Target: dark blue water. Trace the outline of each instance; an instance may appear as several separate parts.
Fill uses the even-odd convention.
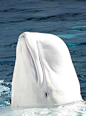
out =
[[[86,100],[86,1],[84,0],[37,0],[31,1],[33,0],[0,0],[0,81],[1,79],[0,86],[0,106],[10,105],[11,90],[11,86],[13,71],[15,61],[16,53],[16,46],[18,38],[18,37],[21,33],[25,31],[36,32],[40,32],[51,33],[56,35],[62,38],[66,43],[70,51],[75,68],[80,81],[81,87],[81,93],[84,100]]]

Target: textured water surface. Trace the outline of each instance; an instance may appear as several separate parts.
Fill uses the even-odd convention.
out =
[[[60,106],[54,105],[55,106],[43,107],[34,107],[30,108],[26,107],[27,108],[23,107],[25,108],[19,108],[5,107],[1,107],[0,112],[0,116],[4,116],[2,115],[7,116],[85,116],[86,114],[86,102],[76,102],[78,103],[74,103]]]
[[[11,90],[11,86],[13,70],[15,61],[16,53],[16,46],[18,38],[18,37],[21,33],[25,31],[36,32],[52,33],[62,38],[66,43],[70,51],[75,68],[81,85],[81,93],[84,100],[86,100],[86,1],[84,0],[57,0],[33,0],[35,1],[29,0],[4,0],[0,0],[0,107],[10,105]]]

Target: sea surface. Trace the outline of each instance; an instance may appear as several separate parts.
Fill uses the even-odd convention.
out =
[[[18,40],[18,36],[22,33],[26,31],[33,32],[38,32],[55,34],[63,39],[67,45],[70,51],[73,62],[79,79],[81,87],[81,93],[84,100],[86,100],[86,0],[0,0],[0,107],[6,106],[10,107],[11,91],[11,86],[13,71],[15,62],[16,54],[16,45]]]

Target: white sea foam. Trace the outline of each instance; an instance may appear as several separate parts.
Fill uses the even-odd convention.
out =
[[[0,110],[0,116],[86,116],[86,102],[76,102],[78,103],[73,103],[71,104],[59,106],[48,107],[44,107],[40,108],[42,107],[38,107],[36,108],[37,107],[29,108],[20,108],[16,107],[18,108],[6,107],[2,107]]]
[[[7,82],[0,81],[0,108],[2,106],[6,106],[10,105],[10,101],[9,100],[11,96],[11,92],[9,87],[8,86],[9,82],[5,83]]]

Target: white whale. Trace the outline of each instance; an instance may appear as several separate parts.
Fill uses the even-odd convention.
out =
[[[50,34],[41,33],[29,32],[25,32],[19,36],[17,47],[16,56],[15,68],[14,69],[12,85],[12,93],[11,102],[12,100],[11,106],[35,106],[52,105],[56,104],[58,105],[65,104],[77,101],[82,100],[82,99],[80,91],[80,85],[77,76],[76,72],[73,65],[69,51],[67,47],[63,41],[58,37],[54,35]]]

